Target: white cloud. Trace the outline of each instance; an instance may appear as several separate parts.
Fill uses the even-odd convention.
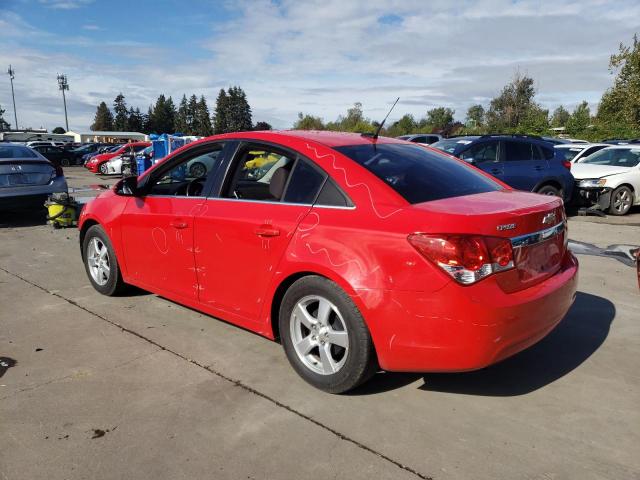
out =
[[[17,16],[10,19],[0,13],[0,41],[13,42],[15,47],[0,50],[0,63],[14,63],[21,78],[16,91],[19,113],[33,125],[57,126],[62,106],[54,83],[57,69],[67,73],[71,86],[70,121],[78,128],[88,128],[98,101],[110,101],[122,90],[129,103],[145,109],[161,92],[179,99],[183,93],[204,94],[212,105],[220,88],[238,84],[246,90],[256,120],[272,121],[277,127],[289,127],[300,110],[332,120],[357,100],[363,103],[366,115],[380,119],[397,96],[402,97],[390,120],[408,112],[420,116],[435,105],[455,108],[457,118],[463,118],[467,107],[474,102],[487,103],[518,70],[535,77],[539,100],[551,109],[562,103],[570,107],[585,99],[594,106],[612,80],[607,68],[609,56],[616,51],[619,42],[629,43],[637,29],[640,7],[638,1],[568,0],[542,4],[532,0],[465,0],[461,2],[434,0],[426,7],[422,0],[283,0],[279,2],[242,0],[228,4],[235,20],[213,26],[208,40],[192,45],[198,56],[191,58],[188,51],[170,52],[157,45],[126,40],[92,39],[80,36],[60,37],[34,29]],[[81,58],[77,53],[44,55],[36,43],[27,49],[20,40],[27,37],[60,46],[60,51],[90,50],[91,58]],[[134,63],[108,63],[113,57],[134,59]],[[9,104],[5,91],[0,91],[0,105]]]
[[[86,24],[82,26],[83,31],[84,30],[93,31],[98,31],[103,29],[99,26],[94,24]]]
[[[87,5],[93,3],[94,0],[39,0],[39,3],[49,8],[64,10],[76,9]]]

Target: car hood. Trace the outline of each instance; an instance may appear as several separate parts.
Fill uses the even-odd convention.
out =
[[[572,165],[571,172],[576,180],[594,178],[600,178],[622,173],[626,173],[630,171],[632,167],[626,167],[578,163]]]

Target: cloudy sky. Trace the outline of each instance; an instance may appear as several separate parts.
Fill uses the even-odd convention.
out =
[[[70,129],[88,129],[99,101],[111,102],[122,91],[128,103],[145,110],[161,92],[179,99],[185,93],[204,94],[212,105],[219,89],[238,84],[246,91],[256,120],[264,120],[279,128],[289,128],[300,110],[332,120],[357,100],[363,104],[366,116],[380,120],[396,97],[402,97],[391,119],[408,112],[420,117],[434,105],[455,108],[457,118],[463,120],[469,104],[487,103],[518,70],[535,78],[540,103],[552,109],[561,103],[570,107],[585,99],[595,108],[602,93],[612,82],[607,60],[621,42],[630,44],[633,34],[640,31],[640,0],[519,1],[515,0],[229,0],[0,0],[0,66],[4,73],[10,63],[16,71],[15,87],[19,126],[50,128],[65,124],[61,96],[56,83],[57,72],[67,73],[71,89],[68,98]],[[0,105],[7,110],[5,118],[13,123],[9,77],[5,74],[0,82]]]

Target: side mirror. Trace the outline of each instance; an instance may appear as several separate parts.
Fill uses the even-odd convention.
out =
[[[117,195],[124,196],[140,196],[142,192],[141,191],[138,186],[137,176],[129,176],[125,177],[119,182],[116,185],[115,191]]]

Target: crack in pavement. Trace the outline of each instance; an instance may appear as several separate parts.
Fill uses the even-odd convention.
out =
[[[54,291],[50,290],[0,266],[0,270],[48,294],[61,299],[93,316],[145,341],[161,349],[222,379],[295,415],[327,431],[341,440],[351,443],[360,449],[372,454],[385,461],[423,480],[433,480],[433,477],[425,475],[410,467],[405,465],[370,447],[361,443],[307,415],[244,383],[240,380],[230,377],[214,369],[210,366],[203,364],[180,353],[170,349],[139,333],[101,315]]]

